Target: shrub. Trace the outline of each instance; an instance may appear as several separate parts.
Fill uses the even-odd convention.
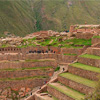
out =
[[[55,70],[56,71],[60,70],[60,69],[59,65]]]

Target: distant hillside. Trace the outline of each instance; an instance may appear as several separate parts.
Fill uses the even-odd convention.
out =
[[[4,36],[4,32],[8,32],[13,33],[17,35],[24,36],[27,34],[37,31],[42,30],[49,30],[63,31],[68,29],[71,24],[82,24],[86,21],[89,24],[100,24],[100,1],[98,0],[10,0],[0,0],[0,36]]]

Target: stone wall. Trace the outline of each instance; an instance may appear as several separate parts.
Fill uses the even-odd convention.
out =
[[[82,93],[87,94],[89,94],[92,90],[93,92],[93,88],[87,86],[74,81],[68,79],[60,76],[58,76],[58,81],[67,86],[69,86],[69,87],[74,89]]]
[[[93,38],[92,40],[92,44],[96,44],[100,42],[100,38]]]
[[[91,39],[93,36],[93,34],[89,33],[76,33],[75,36],[76,34],[76,38],[81,39]]]
[[[57,100],[75,100],[73,99],[70,97],[69,97],[65,94],[64,94],[61,92],[48,85],[47,90],[50,94],[57,98],[59,99]]]
[[[17,78],[24,77],[22,78],[27,77],[40,76],[48,76],[48,77],[53,75],[54,71],[54,69],[49,69],[41,70],[43,69],[39,70],[40,69],[36,70],[31,70],[33,69],[29,70],[18,70],[12,71],[14,70],[10,71],[0,71],[0,78]]]
[[[0,69],[13,69],[26,68],[40,67],[45,67],[50,66],[54,68],[58,67],[57,66],[57,62],[55,61],[43,61],[41,62],[0,62]]]
[[[36,59],[34,60],[39,59],[47,59],[48,58],[53,59],[57,59],[57,54],[47,53],[49,54],[39,54],[35,53],[37,54],[14,54],[16,55],[8,54],[1,54],[0,56],[0,60],[10,60],[10,61],[15,60],[19,60],[32,59]]]
[[[61,61],[66,63],[70,63],[74,62],[77,58],[77,56],[72,56],[74,55],[70,56],[72,55],[62,55],[62,60]]]
[[[92,47],[87,49],[87,54],[100,56],[100,48],[98,48],[98,49],[94,47],[95,48]]]
[[[88,65],[98,67],[100,68],[100,60],[98,59],[94,59],[81,57],[78,57],[78,62]]]
[[[0,53],[18,53],[27,54],[31,52],[29,51],[35,52],[40,51],[44,53],[49,52],[60,54],[60,48],[58,47],[50,47],[48,48],[47,46],[41,47],[42,46],[39,46],[35,47],[28,47],[24,48],[10,47],[0,48]],[[50,49],[50,50],[49,51],[49,49]]]
[[[76,75],[86,78],[92,80],[96,81],[97,79],[98,81],[98,77],[95,77],[100,75],[100,73],[98,73],[86,70],[82,70],[82,69],[70,66],[68,68],[68,72],[69,72]],[[80,72],[81,72],[81,73],[80,74]]]
[[[80,55],[84,50],[84,48],[77,49],[73,48],[61,48],[61,53],[64,54],[75,54]]]
[[[16,47],[6,47],[4,48],[0,48],[0,53],[20,53],[21,51],[21,49]]]
[[[43,78],[39,79],[30,79],[22,80],[18,80],[4,81],[0,81],[0,88],[6,88],[11,87],[13,89],[18,89],[18,90],[23,87],[28,88],[34,88],[38,86],[42,86],[44,83],[44,81],[48,81],[48,79],[47,78],[41,79]]]

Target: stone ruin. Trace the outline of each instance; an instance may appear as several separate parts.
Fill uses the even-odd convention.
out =
[[[3,99],[11,100],[16,98],[19,100],[48,100],[53,100],[53,96],[59,100],[70,100],[77,99],[77,100],[82,98],[89,93],[94,90],[94,85],[92,85],[88,83],[85,84],[83,81],[89,80],[91,84],[94,80],[99,80],[96,76],[100,73],[92,70],[81,68],[81,66],[76,67],[77,63],[77,62],[87,66],[89,68],[93,66],[99,69],[100,67],[100,59],[88,58],[87,59],[84,55],[88,54],[89,55],[100,56],[100,39],[98,38],[92,38],[92,44],[94,44],[90,47],[85,46],[82,48],[76,48],[78,49],[73,48],[69,48],[51,47],[51,45],[48,49],[48,46],[42,47],[41,46],[33,47],[20,48],[14,47],[8,47],[0,48],[0,100],[5,100]],[[69,33],[61,33],[61,35],[65,36],[69,34],[70,33],[74,34],[80,33],[78,29],[77,33],[75,29],[71,29]],[[65,90],[72,91],[69,89],[73,89],[71,96],[70,97],[67,91]],[[88,39],[93,36],[90,35],[88,38],[85,34],[82,38]],[[61,69],[57,72],[56,73],[55,70],[59,65]],[[82,84],[81,81],[76,80],[78,78],[83,79]],[[74,93],[80,96],[79,97],[79,98],[73,95]],[[82,34],[81,36],[74,35],[78,38],[81,38]],[[44,33],[40,35],[43,36],[44,38],[44,35],[45,31]],[[58,90],[63,90],[61,89],[64,88],[64,91],[60,91]],[[72,77],[77,77],[73,80]],[[54,77],[55,73],[58,75]],[[66,86],[70,88],[66,89]],[[78,91],[81,93],[76,92],[74,91]],[[58,32],[57,35],[59,35]],[[63,55],[66,54],[68,55]]]

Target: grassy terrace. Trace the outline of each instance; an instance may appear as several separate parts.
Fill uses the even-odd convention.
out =
[[[27,62],[40,62],[51,61],[55,61],[55,59],[38,59],[34,60],[30,59],[24,60]]]
[[[49,86],[53,88],[66,95],[76,100],[80,100],[84,98],[84,94],[82,94],[79,92],[69,87],[63,85],[59,83],[55,83],[57,84],[49,84]]]
[[[12,62],[16,62],[14,63],[21,62],[42,62],[49,61],[47,62],[51,61],[55,61],[55,59],[25,59],[27,60],[22,60],[10,61],[5,60],[7,61],[0,61],[0,63],[4,63],[2,62],[7,63],[10,62],[8,63]]]
[[[36,76],[32,77],[26,77],[14,78],[0,78],[0,81],[9,81],[22,80],[35,79],[39,79],[50,78],[47,76]]]
[[[53,96],[53,100],[58,100],[58,99]]]
[[[80,63],[73,63],[75,64],[70,64],[70,66],[78,68],[85,70],[91,71],[95,72],[100,73],[100,68],[99,68],[92,66],[87,65]]]
[[[84,78],[76,75],[74,75],[70,73],[63,73],[59,75],[65,78],[69,79],[78,83],[91,87],[95,87],[95,82]]]
[[[73,56],[77,56],[77,54],[65,54],[63,55]]]
[[[91,45],[91,39],[87,40],[83,39],[75,39],[77,38],[71,39],[67,39],[63,41],[59,41],[59,38],[63,38],[61,37],[56,37],[58,38],[54,37],[50,37],[50,39],[47,39],[43,42],[38,42],[38,44],[40,44],[42,46],[46,46],[50,45],[51,46],[57,47],[60,45],[58,44],[63,45],[60,47],[73,48],[81,48],[85,45]],[[51,39],[53,41],[54,42],[50,43]]]
[[[29,70],[41,70],[45,71],[45,70],[53,68],[54,67],[48,66],[46,67],[38,67],[28,68],[24,68],[12,69],[8,68],[10,69],[0,69],[0,71],[16,71]]]
[[[100,56],[93,55],[85,54],[84,55],[80,55],[80,57],[88,58],[95,59],[100,59]]]
[[[100,38],[100,36],[95,36],[92,38]]]

